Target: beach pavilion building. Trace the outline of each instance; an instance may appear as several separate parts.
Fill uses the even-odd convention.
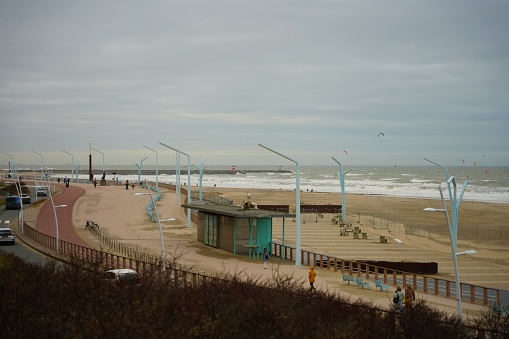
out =
[[[240,254],[246,254],[257,259],[266,247],[270,254],[272,246],[272,227],[274,218],[283,218],[283,234],[284,232],[285,219],[291,218],[294,220],[295,214],[288,213],[288,210],[284,211],[267,210],[244,206],[222,205],[217,205],[195,202],[190,204],[183,204],[182,207],[197,210],[197,240],[207,245],[222,249],[231,252],[235,255]]]

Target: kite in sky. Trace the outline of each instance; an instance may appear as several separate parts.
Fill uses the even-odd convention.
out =
[[[380,135],[384,136],[384,133],[379,133],[378,136],[379,139]]]
[[[344,153],[347,154],[349,153],[345,150]]]

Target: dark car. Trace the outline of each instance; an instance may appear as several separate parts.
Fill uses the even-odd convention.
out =
[[[25,204],[31,204],[31,196],[28,194],[23,193],[22,195],[21,193],[22,203]]]
[[[11,195],[6,198],[6,200],[5,204],[6,210],[19,209],[21,208],[21,200],[19,196],[15,195]]]

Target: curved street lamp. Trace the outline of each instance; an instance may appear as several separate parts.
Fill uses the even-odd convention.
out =
[[[138,168],[138,184],[140,184],[141,183],[140,179],[142,167],[142,162],[149,157],[146,157],[141,160],[139,165],[135,163],[135,164]]]
[[[103,164],[102,168],[104,174],[105,168],[105,154],[102,152],[98,150],[91,147],[91,149],[97,152],[102,154],[103,161],[102,166]]]
[[[74,168],[73,158],[73,154],[70,153],[64,150],[60,150],[65,153],[66,153],[71,156],[71,179],[73,178]]]
[[[189,154],[183,152],[177,149],[158,141],[161,145],[170,149],[171,149],[180,154],[187,156],[188,160],[188,179],[187,186],[188,184],[187,190],[188,190],[187,194],[188,200],[188,204],[192,203],[191,202],[191,191],[190,170],[190,158]],[[191,228],[191,212],[190,208],[188,208],[187,213],[188,218],[187,222],[187,226]]]
[[[443,206],[443,209],[439,210],[429,208],[423,209],[426,211],[440,211],[445,213],[449,230],[451,245],[452,258],[454,265],[456,285],[457,310],[458,316],[462,317],[462,304],[461,289],[457,257],[457,239],[459,207],[462,198],[468,181],[466,179],[459,197],[457,195],[457,188],[454,176],[449,176],[448,168],[426,158],[423,159],[443,169],[445,173],[445,179],[447,184],[449,195],[449,199],[451,207],[451,220],[449,217],[441,186],[439,186],[439,189]]]
[[[150,150],[151,150],[156,153],[156,188],[158,188],[158,152],[155,150],[144,145],[141,145],[144,147]]]
[[[271,152],[276,154],[296,164],[296,253],[295,266],[300,267],[301,265],[301,233],[300,200],[300,164],[299,162],[288,157],[278,152],[259,143],[259,146],[268,150]]]
[[[38,153],[39,152],[31,151],[34,153],[39,155],[40,156],[41,156],[42,163],[41,172],[41,179],[44,180],[44,158],[42,154]]]
[[[12,166],[12,162],[13,160],[12,155],[8,154],[4,152],[1,152],[4,154],[10,157],[9,168],[9,174],[12,178],[12,172],[13,172],[11,168],[12,168],[13,164]]]
[[[364,170],[353,168],[349,169],[347,172],[343,173],[343,171],[341,163],[333,157],[331,157],[339,166],[338,177],[340,181],[341,190],[342,194],[342,208],[341,206],[342,212],[342,222],[345,223],[346,221],[346,196],[344,179],[346,174],[348,174],[350,171],[355,170],[365,172]]]

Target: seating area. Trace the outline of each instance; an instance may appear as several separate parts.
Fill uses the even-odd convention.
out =
[[[389,291],[389,287],[387,285],[383,284],[384,283],[380,280],[375,280],[375,284],[376,288],[380,288],[381,291],[387,291],[387,292]]]
[[[364,289],[365,288],[370,289],[370,283],[366,282],[364,282],[362,278],[356,277],[354,283],[355,281],[355,284],[360,286]]]
[[[342,278],[343,282],[347,282],[349,285],[351,281],[352,282],[356,285],[360,286],[364,289],[365,288],[370,289],[370,283],[363,280],[362,278],[358,277],[354,277],[353,275],[347,274],[342,274]],[[389,286],[384,284],[383,284],[382,280],[375,280],[375,285],[377,289],[380,288],[380,291],[384,291],[389,292]]]
[[[342,274],[343,283],[344,282],[348,282],[349,285],[350,283],[351,282],[355,282],[355,278],[351,275],[347,274]]]

